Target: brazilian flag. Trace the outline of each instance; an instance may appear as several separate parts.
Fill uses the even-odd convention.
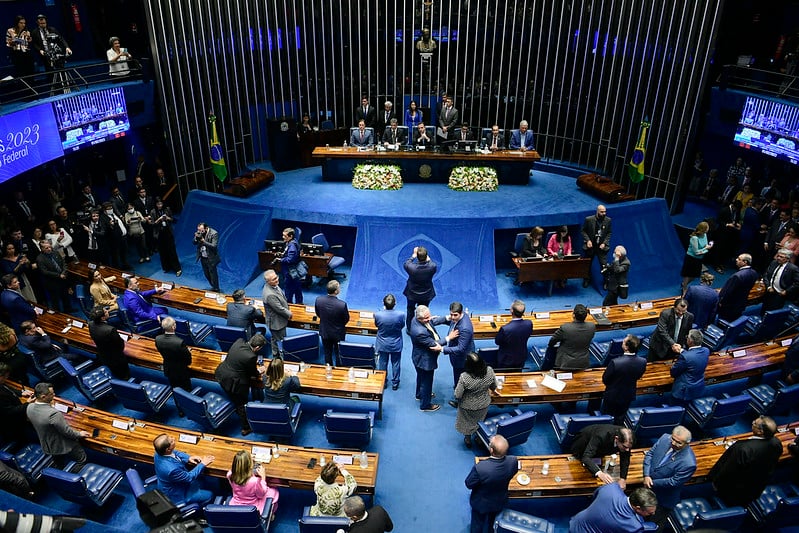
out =
[[[630,180],[634,183],[638,183],[644,180],[645,174],[644,166],[646,141],[647,131],[651,125],[648,120],[648,117],[641,122],[638,139],[636,146],[628,167],[628,173]]]
[[[210,145],[210,160],[212,169],[214,173],[221,182],[224,182],[227,176],[227,171],[222,147],[219,142],[215,123],[217,118],[212,114],[209,115],[209,122],[211,123],[212,133],[212,137]]]

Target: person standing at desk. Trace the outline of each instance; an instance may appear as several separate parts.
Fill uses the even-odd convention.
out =
[[[611,218],[607,216],[607,211],[605,205],[598,205],[595,214],[585,218],[581,231],[584,243],[583,246],[584,256],[592,260],[595,256],[600,264],[600,269],[604,269],[607,263],[606,257],[608,253],[612,231],[611,222]],[[583,280],[583,287],[587,289],[591,280],[589,270],[589,277]]]
[[[130,378],[129,364],[124,352],[125,343],[114,326],[108,323],[109,315],[109,310],[101,306],[95,306],[90,313],[89,334],[97,349],[97,359],[100,364],[107,366],[115,378],[125,380]]]
[[[290,303],[303,304],[302,284],[303,278],[297,271],[297,266],[301,260],[301,247],[295,237],[295,230],[291,227],[286,227],[282,233],[282,238],[285,244],[282,254],[274,260],[281,265],[281,272],[283,273],[286,299]]]
[[[648,358],[650,362],[676,358],[680,353],[693,324],[694,318],[693,314],[688,311],[688,305],[686,300],[682,298],[676,298],[672,308],[663,310],[660,314],[657,326],[651,338]]]
[[[246,413],[245,406],[248,400],[251,383],[253,379],[260,379],[265,372],[265,367],[258,362],[258,353],[266,343],[265,337],[260,334],[256,334],[248,341],[237,339],[230,348],[227,356],[215,370],[215,378],[235,406],[238,415],[241,423],[241,435],[246,436],[252,432]]]
[[[534,137],[532,131],[529,130],[529,125],[526,120],[522,120],[519,124],[518,130],[512,132],[511,138],[509,144],[509,149],[514,150],[529,151],[534,149]]]
[[[217,269],[218,265],[221,261],[218,250],[219,242],[219,233],[204,222],[200,222],[197,226],[197,230],[194,236],[193,242],[197,249],[196,254],[197,261],[201,263],[204,275],[209,282],[213,291],[220,292],[219,282]]]
[[[389,360],[391,363],[391,374],[392,390],[397,390],[400,384],[401,364],[401,354],[403,346],[402,332],[405,322],[405,315],[400,311],[395,309],[396,299],[393,294],[388,294],[383,298],[384,309],[374,314],[374,320],[377,330],[375,348],[378,353],[378,370],[383,370],[387,372],[387,381],[389,376],[388,368]]]
[[[612,262],[607,264],[604,272],[606,276],[607,292],[602,304],[604,306],[617,305],[619,296],[625,300],[628,296],[628,289],[629,289],[627,276],[631,265],[624,247],[619,245],[615,247]]]
[[[184,340],[176,335],[176,323],[174,318],[167,316],[161,322],[161,326],[164,332],[155,338],[155,345],[163,360],[163,372],[169,383],[170,387],[174,388],[179,387],[189,393],[192,389],[190,367],[192,360],[191,353]],[[180,417],[185,416],[173,395]]]
[[[330,280],[327,284],[327,294],[316,299],[314,308],[316,315],[319,319],[319,331],[323,347],[326,364],[335,366],[340,364],[339,342],[346,339],[346,325],[349,321],[349,312],[346,302],[337,298],[340,291],[340,283],[336,280]]]
[[[562,324],[555,332],[548,343],[548,348],[553,348],[557,345],[557,352],[554,367],[560,369],[569,371],[586,369],[590,366],[589,353],[590,344],[595,334],[596,326],[595,322],[585,322],[588,313],[587,309],[582,303],[574,306],[572,322]]]
[[[406,330],[410,333],[410,323],[414,316],[415,310],[418,305],[428,306],[436,294],[433,282],[433,278],[437,271],[437,264],[429,258],[427,249],[422,246],[414,247],[412,256],[404,264],[404,268],[408,275],[408,279],[403,293],[407,299],[406,318]]]
[[[694,323],[702,330],[709,324],[714,323],[716,315],[719,298],[718,292],[712,286],[715,276],[709,272],[703,272],[700,277],[700,284],[689,285],[684,297],[694,315]]]
[[[481,461],[474,465],[465,480],[466,487],[471,490],[470,500],[471,510],[471,520],[470,533],[491,533],[495,517],[504,507],[508,498],[508,485],[519,469],[519,462],[517,456],[507,455],[509,447],[507,440],[501,435],[494,435],[489,442],[489,458]]]
[[[285,296],[278,283],[279,279],[277,274],[274,270],[270,269],[264,272],[264,276],[265,284],[262,292],[262,296],[266,318],[266,322],[271,334],[271,346],[273,357],[282,357],[282,342],[286,335],[286,329],[288,322],[293,316]]]
[[[640,339],[636,336],[631,334],[626,336],[622,342],[623,355],[610,359],[602,377],[602,381],[605,386],[601,407],[601,413],[614,416],[614,424],[621,425],[627,410],[636,397],[637,381],[645,374],[647,364],[645,359],[636,355],[640,345]]]
[[[78,472],[87,462],[87,456],[85,451],[79,443],[79,439],[90,437],[90,432],[76,430],[69,425],[63,414],[52,406],[55,395],[52,385],[46,382],[39,382],[34,389],[35,401],[27,406],[26,414],[37,433],[43,452],[52,457],[58,466],[63,469],[71,461],[75,462],[71,469],[72,472]]]
[[[705,380],[704,375],[708,363],[709,353],[708,348],[702,346],[702,334],[699,330],[691,329],[686,336],[686,344],[687,348],[680,353],[669,372],[674,379],[672,387],[672,404],[686,406],[693,400],[701,397],[705,389]]]
[[[459,122],[459,112],[454,106],[452,98],[446,96],[446,102],[438,116],[439,126],[437,130],[437,136],[441,142],[445,141],[451,138],[454,131],[455,127]]]
[[[690,431],[682,425],[677,425],[670,434],[664,434],[657,441],[654,446],[645,452],[643,468],[644,482],[645,487],[652,490],[657,496],[659,507],[652,520],[659,525],[663,523],[680,500],[681,489],[684,484],[690,480],[697,468],[696,457],[690,446],[692,436]]]
[[[532,321],[523,318],[526,307],[524,302],[520,300],[514,300],[511,306],[512,320],[500,328],[495,338],[495,343],[498,347],[497,362],[497,368],[504,371],[522,371],[527,355],[527,343],[533,331]]]
[[[603,483],[608,484],[614,483],[614,479],[610,474],[601,470],[594,459],[618,453],[620,461],[619,465],[620,469],[618,483],[621,488],[625,489],[634,437],[632,430],[628,428],[609,424],[595,424],[586,427],[579,432],[570,450],[573,456],[581,460],[583,466],[595,477]]]

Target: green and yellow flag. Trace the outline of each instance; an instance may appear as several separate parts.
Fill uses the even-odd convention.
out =
[[[210,145],[210,160],[212,169],[214,173],[220,181],[224,182],[227,176],[227,171],[224,156],[224,152],[220,143],[219,142],[215,123],[216,119],[215,115],[210,114],[208,119],[211,124],[212,132],[212,137]]]
[[[639,132],[638,141],[628,167],[628,174],[632,183],[638,183],[644,180],[645,174],[644,165],[647,130],[651,127],[647,117],[641,123]]]

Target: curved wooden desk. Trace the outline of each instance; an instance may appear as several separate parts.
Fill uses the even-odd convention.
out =
[[[152,298],[154,302],[177,309],[226,318],[226,305],[233,302],[231,296],[224,295],[224,303],[217,303],[216,294],[175,284],[173,289]],[[653,308],[633,310],[633,303],[611,306],[607,315],[612,324],[596,326],[598,331],[618,330],[642,326],[654,326],[657,322],[661,311],[672,306],[675,297],[668,297],[640,303],[646,304],[651,302]],[[533,321],[533,336],[552,335],[561,324],[569,322],[573,319],[571,310],[558,310],[547,312],[537,312],[528,317]],[[499,328],[512,320],[511,314],[473,315],[474,335],[475,339],[494,339]],[[350,320],[346,328],[347,333],[366,336],[377,336],[372,311],[350,310]],[[288,327],[307,330],[318,330],[318,320],[315,315],[313,305],[290,304],[293,315]],[[109,285],[114,289],[124,291],[123,271],[110,267],[100,266],[101,272],[106,277],[114,275],[118,278]],[[69,272],[81,280],[86,282],[89,270],[87,261],[68,265]],[[764,290],[762,283],[758,282],[749,293],[749,304],[757,302],[761,297]],[[163,282],[139,276],[141,290],[149,290]],[[263,303],[256,298],[253,303],[259,307]],[[590,315],[586,320],[594,320]]]

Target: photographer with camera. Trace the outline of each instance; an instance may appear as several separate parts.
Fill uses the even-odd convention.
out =
[[[43,13],[37,16],[37,28],[31,32],[31,41],[34,49],[38,51],[47,72],[64,68],[66,57],[71,56],[72,52],[65,40],[55,28],[47,25],[47,18]]]
[[[218,253],[219,235],[217,231],[210,227],[204,222],[200,222],[197,226],[197,230],[194,236],[193,242],[197,249],[197,260],[201,262],[204,275],[209,282],[213,291],[220,292],[217,267],[221,261]]]

